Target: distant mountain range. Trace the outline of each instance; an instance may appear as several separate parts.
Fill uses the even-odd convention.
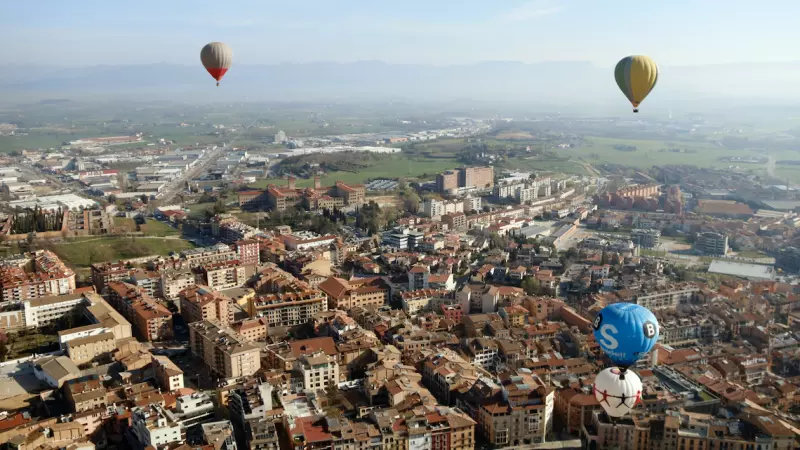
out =
[[[620,101],[620,95],[614,83],[611,68],[600,68],[588,62],[552,62],[529,64],[514,62],[491,62],[468,65],[433,66],[425,65],[402,65],[368,61],[369,62],[260,65],[234,65],[218,89],[199,63],[195,66],[168,64],[66,68],[39,66],[0,66],[4,75],[0,80],[0,94],[9,98],[72,98],[88,96],[104,96],[150,98],[208,99],[214,101],[228,99],[273,100],[277,101],[391,99],[438,101],[460,99],[539,102],[557,104],[603,104]],[[684,102],[699,103],[724,99],[770,102],[792,102],[800,100],[800,63],[750,63],[688,67],[662,67],[658,88],[646,102],[665,108]]]

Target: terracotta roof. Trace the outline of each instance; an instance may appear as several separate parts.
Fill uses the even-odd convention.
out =
[[[320,337],[316,338],[295,341],[290,343],[291,352],[294,357],[298,357],[302,355],[308,355],[317,351],[321,351],[330,356],[338,354],[335,343],[331,337]]]

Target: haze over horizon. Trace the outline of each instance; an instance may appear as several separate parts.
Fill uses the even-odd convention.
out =
[[[221,40],[234,47],[235,64],[378,61],[394,64],[470,64],[485,61],[518,61],[527,63],[551,61],[589,61],[600,67],[612,67],[621,56],[640,53],[651,55],[661,66],[685,66],[749,62],[784,62],[798,60],[788,43],[800,40],[800,30],[792,22],[800,11],[800,3],[783,1],[746,2],[741,0],[693,2],[689,0],[655,3],[620,0],[610,6],[589,0],[513,0],[497,2],[441,0],[434,3],[412,0],[397,4],[359,0],[332,2],[320,0],[297,2],[243,0],[232,4],[207,1],[178,0],[169,2],[147,0],[133,4],[88,0],[75,3],[47,2],[47,7],[29,2],[10,2],[0,5],[0,28],[7,42],[15,43],[0,49],[0,58],[7,63],[65,66],[81,66],[160,63],[197,64],[199,48],[208,41]]]

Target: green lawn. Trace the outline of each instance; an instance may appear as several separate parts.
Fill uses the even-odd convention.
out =
[[[455,159],[440,159],[410,158],[403,156],[392,156],[356,173],[352,172],[334,172],[326,174],[321,180],[324,186],[331,186],[338,180],[353,184],[362,183],[367,180],[377,178],[395,178],[404,177],[411,178],[432,179],[439,172],[457,167],[461,165]],[[286,185],[286,179],[264,179],[256,182],[250,187],[263,188],[269,184]],[[313,179],[297,179],[297,187],[307,187],[313,185]]]
[[[214,202],[208,202],[206,203],[201,203],[191,204],[184,207],[190,210],[189,216],[196,219],[199,218],[204,218],[205,211],[212,208],[214,206]]]
[[[152,255],[165,255],[194,247],[190,242],[178,239],[138,238],[117,237],[90,238],[71,241],[54,245],[53,250],[69,265],[75,267],[85,267],[98,262],[140,257]]]
[[[166,223],[155,220],[147,219],[145,225],[142,229],[146,236],[176,236],[181,235],[179,231]]]
[[[142,229],[144,236],[158,236],[162,237],[167,236],[177,236],[181,234],[177,229],[173,228],[167,224],[156,220],[148,219],[145,226]],[[116,227],[124,227],[129,232],[136,232],[136,223],[134,219],[116,217],[114,220]]]

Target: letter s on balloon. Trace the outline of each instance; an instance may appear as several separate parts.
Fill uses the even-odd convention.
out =
[[[611,334],[617,334],[618,332],[617,328],[612,324],[604,324],[600,329],[600,333],[603,337],[604,341],[600,343],[609,350],[613,350],[617,348],[619,343],[618,340]]]

